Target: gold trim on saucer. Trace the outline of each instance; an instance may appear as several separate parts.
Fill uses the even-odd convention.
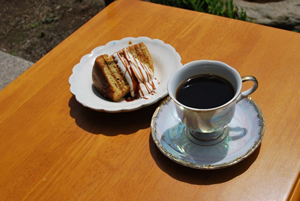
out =
[[[265,122],[264,117],[261,110],[257,104],[250,98],[252,97],[248,97],[243,100],[245,100],[254,107],[256,112],[257,112],[258,124],[260,126],[260,130],[258,132],[258,138],[253,144],[251,148],[243,155],[227,163],[217,164],[212,164],[206,165],[200,164],[184,161],[174,156],[168,151],[166,149],[161,143],[160,139],[157,139],[156,132],[157,134],[156,128],[157,120],[161,113],[163,107],[168,104],[171,100],[172,99],[168,96],[158,107],[155,111],[152,118],[151,123],[151,134],[154,141],[156,145],[165,156],[177,163],[191,168],[198,169],[210,170],[215,169],[219,169],[231,166],[243,160],[253,153],[261,143],[264,135],[265,129]]]

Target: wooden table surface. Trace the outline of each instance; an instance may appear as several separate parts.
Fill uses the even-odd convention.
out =
[[[119,0],[111,4],[45,56],[9,85],[0,92],[0,200],[276,200],[299,199],[300,141],[299,99],[300,95],[300,34],[259,25],[171,7],[164,6],[147,2]],[[163,155],[154,143],[151,137],[150,123],[153,113],[160,103],[132,112],[113,114],[93,111],[82,106],[70,93],[68,80],[74,66],[79,62],[81,57],[91,52],[95,47],[103,45],[112,40],[119,40],[125,37],[138,37],[145,36],[152,38],[157,38],[173,46],[181,56],[183,64],[198,59],[220,60],[236,68],[242,76],[252,74],[259,80],[259,88],[251,97],[260,107],[265,118],[266,128],[263,142],[254,153],[240,163],[227,168],[209,171],[192,169],[176,164]]]

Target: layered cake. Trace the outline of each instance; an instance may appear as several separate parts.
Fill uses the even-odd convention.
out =
[[[132,45],[117,52],[110,56],[106,55],[101,55],[96,58],[93,68],[92,73],[93,84],[100,93],[102,95],[106,98],[112,101],[116,102],[122,100],[125,96],[129,99],[136,99],[142,97],[146,98],[147,95],[155,93],[155,90],[159,82],[154,76],[154,68],[152,58],[147,48],[144,43],[137,43],[139,44]]]

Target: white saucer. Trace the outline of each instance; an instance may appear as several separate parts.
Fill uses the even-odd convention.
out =
[[[265,127],[265,123],[263,115],[258,105],[249,97],[244,99],[237,104],[235,114],[232,120],[226,129],[228,129],[228,133],[223,140],[213,143],[209,142],[208,144],[198,143],[187,134],[185,127],[179,120],[176,113],[174,103],[169,97],[162,102],[153,115],[151,123],[151,131],[153,140],[162,153],[173,161],[185,166],[197,169],[217,169],[227,167],[235,164],[241,161],[250,155],[260,144],[263,138]]]
[[[90,54],[83,56],[78,64],[74,66],[72,74],[69,79],[71,93],[75,95],[76,100],[84,106],[97,111],[103,111],[112,113],[133,111],[152,104],[167,96],[167,83],[170,76],[173,72],[182,66],[180,56],[172,46],[158,39],[151,39],[147,37],[140,37],[136,38],[128,37],[120,40],[112,41],[103,46],[96,47]],[[132,101],[125,101],[124,99],[119,102],[115,102],[109,101],[102,97],[93,85],[92,78],[92,70],[95,60],[99,55],[106,54],[110,55],[128,46],[130,41],[134,44],[142,42],[146,45],[152,57],[154,66],[154,75],[160,82],[156,89],[156,93],[147,97],[147,99],[142,98]]]

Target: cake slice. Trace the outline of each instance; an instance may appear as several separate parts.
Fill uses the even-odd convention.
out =
[[[116,102],[121,100],[124,96],[128,94],[134,99],[147,96],[149,94],[155,93],[156,86],[159,84],[158,80],[154,76],[154,68],[152,58],[147,48],[144,43],[137,43],[139,44],[132,45],[117,52],[110,56],[106,55],[101,55],[96,58],[93,68],[92,75],[93,83],[96,88],[104,97],[108,99]]]
[[[108,57],[108,55],[101,55],[96,58],[93,69],[92,74],[93,83],[96,88],[100,93],[102,95],[106,98],[115,102],[121,100],[130,90],[129,84],[127,82],[124,78],[121,71],[114,60],[113,56]]]

